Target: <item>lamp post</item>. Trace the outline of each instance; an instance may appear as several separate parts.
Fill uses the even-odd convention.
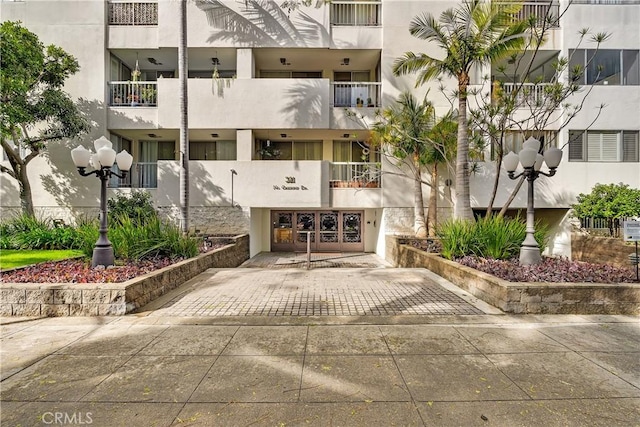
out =
[[[115,258],[112,246],[107,236],[107,183],[111,176],[115,176],[121,178],[125,178],[127,173],[131,167],[133,158],[125,149],[117,154],[112,148],[112,142],[103,136],[93,142],[96,150],[95,155],[81,145],[71,150],[72,159],[81,176],[85,176],[96,175],[101,181],[100,204],[100,222],[99,237],[94,248],[92,260],[92,267],[101,266],[109,266],[114,265]],[[115,161],[122,174],[115,173],[112,168]],[[86,172],[86,168],[91,164],[94,170]]]
[[[531,265],[541,263],[541,255],[539,246],[534,236],[535,230],[534,207],[534,181],[541,175],[549,177],[554,176],[562,157],[562,150],[554,147],[549,148],[541,155],[541,142],[533,137],[529,137],[523,144],[523,148],[518,155],[513,152],[511,152],[504,157],[503,163],[510,179],[516,179],[523,176],[527,179],[528,185],[527,210],[526,223],[526,236],[521,246],[520,253],[520,265]],[[546,173],[540,170],[544,161],[550,171]],[[524,170],[516,175],[515,172],[520,162]]]

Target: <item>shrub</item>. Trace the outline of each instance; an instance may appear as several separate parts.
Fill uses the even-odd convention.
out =
[[[58,226],[50,219],[40,219],[26,215],[21,215],[1,224],[0,231],[2,236],[0,239],[0,248],[5,249],[69,249],[76,248],[79,242],[79,237],[74,228],[66,226]]]
[[[526,224],[517,217],[513,219],[495,216],[491,216],[472,221],[450,220],[443,223],[438,227],[437,233],[441,240],[442,248],[441,255],[448,259],[453,259],[471,255],[483,258],[502,259],[509,259],[517,256],[521,245],[526,235]],[[545,250],[549,227],[537,222],[534,236],[540,247],[541,251]]]
[[[188,258],[197,255],[199,251],[200,240],[189,236],[184,236],[178,226],[167,221],[163,221],[157,217],[148,219],[142,224],[137,224],[135,220],[125,216],[119,216],[110,231],[109,236],[113,246],[116,257],[124,259],[143,259],[163,256]]]
[[[120,218],[128,218],[138,225],[144,224],[147,220],[157,218],[158,214],[151,201],[151,194],[144,191],[134,191],[129,194],[119,194],[107,201],[108,208],[109,222],[117,223]]]

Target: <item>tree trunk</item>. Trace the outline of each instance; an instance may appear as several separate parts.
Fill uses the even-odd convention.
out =
[[[454,205],[454,218],[460,220],[474,220],[473,212],[470,205],[470,190],[469,167],[468,157],[469,151],[468,126],[467,119],[467,84],[463,81],[468,80],[468,76],[464,75],[459,78],[458,113],[457,157],[456,158],[456,183],[455,187],[456,195],[456,201]]]
[[[499,218],[504,217],[505,214],[511,203],[512,203],[525,180],[525,176],[522,176],[518,181],[514,189],[506,202],[500,211],[498,215]]]
[[[437,164],[434,164],[431,171],[431,187],[430,191],[428,212],[427,221],[427,228],[429,237],[435,237],[436,235],[437,218],[438,198],[438,177]]]
[[[427,237],[427,232],[424,213],[424,204],[423,200],[421,176],[419,165],[416,165],[414,183],[414,229],[415,237],[422,238]]]
[[[180,92],[179,91],[181,117],[180,124],[180,192],[181,214],[180,220],[181,229],[184,234],[188,233],[189,221],[189,153],[188,130],[188,93],[187,89],[188,79],[188,70],[187,65],[188,61],[187,46],[187,23],[186,0],[180,0],[180,32],[178,52],[179,62]]]
[[[20,201],[23,215],[24,214],[35,218],[35,214],[32,196],[32,192],[30,184],[28,177],[26,165],[20,168],[18,179],[20,194]]]
[[[498,154],[495,162],[496,164],[496,174],[495,178],[490,199],[487,206],[486,215],[487,217],[491,216],[493,211],[493,207],[499,186],[499,182],[501,174],[501,169],[503,157],[501,149]]]

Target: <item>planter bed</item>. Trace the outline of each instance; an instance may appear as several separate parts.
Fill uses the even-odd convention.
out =
[[[119,283],[57,283],[53,284],[41,283],[0,283],[0,316],[86,316],[123,315],[133,311],[175,288],[209,268],[231,268],[236,267],[249,258],[249,235],[241,235],[232,238],[233,242],[223,247],[174,264],[127,281]]]
[[[547,313],[582,314],[640,314],[640,284],[634,283],[609,284],[587,283],[554,283],[510,282],[442,258],[438,254],[428,253],[410,246],[399,243],[399,239],[394,236],[387,236],[387,260],[397,267],[414,268],[426,268],[488,303],[508,313],[531,313],[536,314]]]

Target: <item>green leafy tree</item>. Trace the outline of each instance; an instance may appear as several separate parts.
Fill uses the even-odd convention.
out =
[[[417,238],[435,234],[435,227],[437,220],[438,164],[447,161],[455,150],[456,126],[452,113],[437,119],[434,106],[426,98],[420,103],[411,93],[405,92],[400,95],[395,104],[378,113],[378,118],[372,129],[373,142],[382,147],[383,153],[394,160],[403,172],[398,172],[410,177],[413,181],[414,207],[414,232]],[[428,165],[430,169],[431,179],[426,184],[432,186],[428,212],[428,221],[425,222],[422,187],[423,183],[423,173]]]
[[[596,184],[589,194],[579,194],[577,198],[577,203],[572,206],[574,216],[581,219],[588,218],[602,218],[607,220],[608,227],[611,235],[614,235],[614,225],[618,224],[621,218],[634,217],[640,217],[640,189],[631,188],[626,184],[620,183],[618,184]]]
[[[392,73],[399,75],[418,72],[416,86],[420,86],[428,81],[444,75],[457,79],[458,123],[456,169],[456,202],[454,208],[455,219],[474,220],[470,202],[469,167],[469,143],[467,113],[467,90],[470,83],[470,73],[473,68],[503,58],[513,51],[522,48],[525,42],[528,22],[516,20],[516,14],[521,7],[519,3],[508,3],[480,0],[466,0],[458,7],[445,10],[438,20],[427,12],[414,18],[410,24],[409,31],[413,36],[430,43],[434,43],[443,50],[445,57],[441,59],[422,53],[407,52],[395,61]]]
[[[32,193],[27,171],[28,164],[46,149],[47,143],[76,137],[88,131],[90,126],[70,97],[62,90],[65,80],[79,70],[78,62],[74,57],[55,45],[44,46],[36,34],[21,26],[20,22],[5,21],[0,26],[0,143],[10,164],[10,168],[0,164],[0,171],[10,176],[18,182],[22,209],[24,214],[34,216]]]

